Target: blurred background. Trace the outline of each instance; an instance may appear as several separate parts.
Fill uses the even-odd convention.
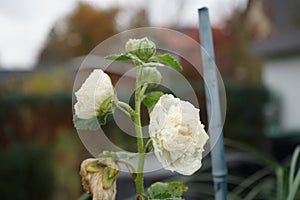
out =
[[[23,1],[0,1],[0,168],[0,199],[77,199],[83,194],[79,173],[80,162],[89,155],[80,140],[72,123],[72,89],[77,70],[76,65],[78,59],[86,55],[98,44],[109,37],[122,31],[134,28],[149,26],[166,27],[184,33],[199,42],[197,9],[205,5],[210,9],[217,65],[225,84],[227,99],[227,112],[224,130],[225,137],[252,146],[284,166],[300,140],[300,77],[300,16],[299,12],[300,4],[298,0],[230,0],[226,1],[216,0],[209,1],[173,0],[171,2],[154,0],[150,1],[117,0],[85,1],[74,0],[60,1],[56,0],[43,2],[36,0]],[[245,155],[230,142],[226,148],[226,154],[230,174],[246,178],[260,169],[256,162],[242,162],[241,160],[256,160],[256,155]],[[209,199],[212,195],[212,184],[202,185],[203,192],[193,189],[201,186],[202,182],[209,182],[212,177],[204,178],[205,170],[209,171],[209,158],[206,159],[203,171],[197,174],[198,180],[182,179],[191,184],[188,199]],[[181,59],[184,69],[183,73],[193,86],[197,94],[201,110],[201,116],[205,124],[206,120],[205,101],[203,83],[195,75],[193,67]],[[112,133],[112,140],[118,140],[122,137],[114,127],[107,127]],[[120,189],[119,199],[124,199],[132,194],[124,189]],[[244,179],[240,180],[228,186],[231,192]],[[170,178],[168,173],[155,178],[160,180]],[[123,185],[129,181],[125,175],[118,185]],[[118,80],[118,74],[110,73],[114,81]],[[274,189],[274,182],[270,181],[270,191]],[[131,148],[127,144],[125,139],[124,148]],[[250,191],[256,186],[252,186],[246,191]]]

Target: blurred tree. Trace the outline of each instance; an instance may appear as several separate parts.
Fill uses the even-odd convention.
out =
[[[136,28],[150,26],[150,24],[148,14],[148,10],[147,10],[143,8],[141,9],[136,10],[133,16],[131,17],[130,22],[128,28]]]
[[[119,11],[119,8],[112,8],[104,10],[95,8],[88,4],[80,2],[74,12],[67,17],[61,21],[57,22],[51,30],[48,36],[46,43],[39,56],[38,60],[39,66],[48,66],[54,63],[65,61],[72,57],[86,54],[92,50],[95,46],[105,39],[116,33],[115,23],[115,19]]]
[[[130,9],[114,7],[106,9],[100,9],[86,3],[81,2],[73,12],[68,16],[56,23],[50,31],[44,47],[41,51],[38,60],[38,66],[43,67],[53,66],[55,64],[69,60],[70,58],[87,54],[97,45],[104,40],[117,33],[117,32],[131,28],[136,28],[145,26],[149,26],[148,10],[139,7],[134,9]],[[123,24],[122,18],[125,14],[128,19],[128,23]]]
[[[73,86],[74,81],[68,70],[64,70],[65,65],[61,65],[57,66],[55,65],[49,70],[41,70],[32,72],[27,74],[23,73],[14,73],[12,77],[6,80],[1,82],[0,87],[0,97],[12,93],[28,95],[50,95],[58,93],[71,93]]]
[[[260,84],[261,80],[261,71],[262,63],[260,59],[252,53],[252,43],[256,38],[268,37],[270,30],[270,28],[266,17],[261,17],[259,21],[257,21],[257,15],[263,16],[263,11],[259,5],[262,2],[258,0],[249,0],[247,8],[242,12],[236,11],[229,19],[223,29],[214,29],[213,31],[216,48],[216,61],[217,65],[221,66],[221,73],[224,78],[233,82],[244,83]],[[260,24],[264,24],[264,26],[260,26]]]

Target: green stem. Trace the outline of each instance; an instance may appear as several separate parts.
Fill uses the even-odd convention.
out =
[[[131,116],[129,112],[125,109],[119,105],[117,103],[117,108],[123,112],[124,113],[131,118]]]
[[[145,95],[144,94],[148,86],[148,83],[145,83],[142,88],[140,94],[141,92],[141,99],[140,99],[142,102],[145,97]]]
[[[143,177],[144,161],[145,157],[144,146],[143,136],[141,122],[141,118],[140,113],[141,103],[144,90],[141,90],[141,79],[143,70],[143,66],[137,66],[136,88],[135,95],[135,117],[134,115],[135,128],[137,136],[138,154],[139,152],[138,161],[138,165],[136,181],[136,186],[137,194],[141,196],[144,192],[144,182]]]
[[[119,159],[116,161],[125,165],[129,171],[131,175],[135,174],[135,169],[130,162],[127,161],[122,159]]]
[[[135,112],[131,107],[131,106],[124,102],[120,101],[118,101],[117,106],[117,108],[121,110],[122,111],[131,118],[133,118],[135,114]]]

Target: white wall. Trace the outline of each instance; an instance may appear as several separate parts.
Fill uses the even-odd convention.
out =
[[[263,80],[264,84],[280,98],[281,102],[281,109],[280,124],[284,130],[293,130],[297,129],[300,130],[300,56],[296,57],[282,59],[270,60],[266,62],[263,71]]]

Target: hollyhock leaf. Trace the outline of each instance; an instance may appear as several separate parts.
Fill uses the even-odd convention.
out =
[[[129,55],[125,54],[114,54],[112,55],[106,56],[105,59],[109,60],[120,61],[131,60],[131,57]]]
[[[154,107],[160,98],[163,94],[163,92],[158,91],[154,91],[156,92],[153,92],[146,94],[144,99],[143,100],[143,104],[147,107],[150,112],[151,112]]]
[[[170,198],[178,200],[182,200],[182,198],[181,198],[184,192],[187,191],[188,188],[183,183],[175,181],[176,182],[171,182],[167,183],[157,182],[153,184],[148,188],[148,192],[151,199],[168,199]]]
[[[81,130],[89,130],[94,131],[99,129],[99,124],[97,118],[95,117],[88,119],[82,119],[78,118],[78,116],[77,115],[73,115],[73,122],[76,129]]]
[[[182,71],[183,69],[183,68],[171,55],[167,54],[163,54],[161,55],[156,55],[155,57],[161,61],[162,61],[167,64],[169,65],[178,71]]]

